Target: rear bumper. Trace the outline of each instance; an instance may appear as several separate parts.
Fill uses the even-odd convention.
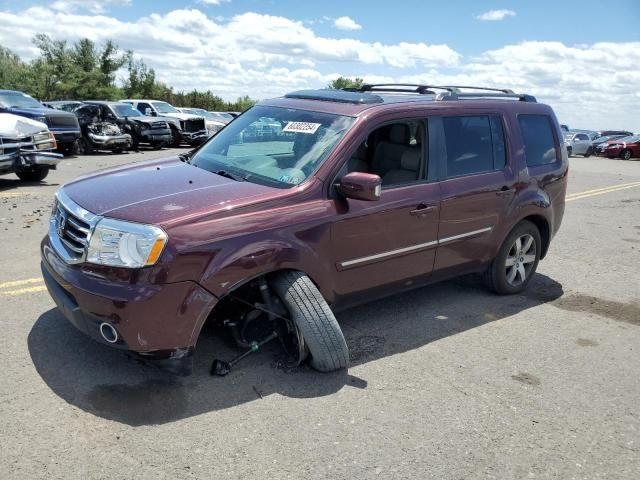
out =
[[[218,299],[194,282],[184,282],[162,285],[120,282],[88,275],[81,266],[67,264],[55,253],[46,236],[41,245],[42,260],[41,264],[42,274],[49,293],[65,317],[79,330],[97,342],[119,349],[129,351],[146,360],[152,361],[164,369],[176,374],[186,375],[191,374],[195,345],[201,328]],[[111,343],[101,336],[100,327],[105,322],[117,331],[117,340]]]

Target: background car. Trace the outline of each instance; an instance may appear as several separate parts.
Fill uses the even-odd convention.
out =
[[[90,101],[85,104],[97,106],[100,110],[99,114],[102,119],[108,120],[118,124],[125,133],[131,135],[132,141],[131,148],[136,151],[140,144],[149,144],[153,149],[158,149],[171,143],[171,130],[167,120],[161,117],[147,117],[127,103],[104,101]]]
[[[178,129],[172,125],[172,146],[177,147],[185,143],[191,146],[197,146],[207,140],[208,136],[204,117],[180,112],[177,108],[164,101],[141,99],[127,99],[120,102],[128,103],[145,115],[155,117],[168,117],[176,119],[179,123]]]
[[[86,154],[90,154],[97,150],[108,150],[117,153],[130,148],[132,143],[132,139],[130,135],[123,132],[118,124],[110,118],[105,118],[101,113],[101,106],[93,104],[83,104],[74,111],[82,130],[82,136],[80,144],[80,153]]]
[[[618,157],[627,160],[634,158],[640,158],[640,135],[634,135],[625,137],[607,141],[603,154],[610,158],[614,158]]]
[[[593,149],[593,153],[597,155],[602,155],[607,145],[607,141],[614,140],[628,136],[629,135],[615,135],[606,135],[596,138],[592,143]]]
[[[54,136],[48,129],[46,124],[24,117],[12,114],[0,113],[0,175],[15,173],[23,181],[35,182],[43,180],[48,174],[50,169],[55,169],[63,155],[52,153],[56,148],[56,142]]]
[[[29,118],[46,124],[55,137],[57,145],[59,150],[65,153],[75,153],[77,150],[77,142],[81,135],[78,121],[75,115],[59,110],[48,108],[30,96],[22,92],[10,90],[0,90],[0,113],[9,113]]]
[[[596,132],[580,131],[573,130],[565,133],[565,140],[570,144],[566,147],[570,155],[582,155],[588,158],[593,152],[592,142],[597,136]]]
[[[228,122],[224,122],[218,117],[203,109],[191,108],[184,108],[177,108],[182,113],[189,114],[204,117],[207,131],[208,135],[210,136],[214,135],[224,127]]]

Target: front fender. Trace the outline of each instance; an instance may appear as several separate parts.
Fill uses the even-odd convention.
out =
[[[321,254],[309,245],[295,238],[264,238],[238,247],[228,248],[222,248],[209,264],[200,282],[202,286],[219,298],[223,297],[240,286],[260,276],[280,270],[295,270],[302,271],[314,281],[327,301],[331,303],[336,295],[329,280],[331,276],[331,262],[323,261]]]

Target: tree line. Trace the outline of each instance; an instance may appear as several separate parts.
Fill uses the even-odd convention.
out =
[[[32,41],[39,51],[39,55],[28,63],[7,48],[0,45],[0,89],[20,90],[42,101],[63,100],[118,100],[124,98],[145,98],[163,100],[175,106],[201,108],[211,111],[243,111],[255,104],[255,100],[246,95],[238,98],[235,102],[228,102],[209,90],[203,91],[195,89],[189,92],[175,91],[171,86],[159,81],[153,68],[148,67],[142,59],[136,58],[131,50],[121,51],[111,39],[100,46],[85,38],[73,43],[62,40],[54,40],[44,34],[37,34]],[[126,76],[119,86],[116,80],[117,74],[123,67],[126,71]]]

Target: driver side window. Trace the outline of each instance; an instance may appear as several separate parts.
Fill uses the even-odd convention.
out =
[[[416,183],[426,178],[426,131],[424,122],[415,120],[397,122],[380,127],[370,133],[366,140],[356,149],[347,162],[346,168],[347,172],[362,172],[375,174],[381,177],[383,188],[388,188]]]

